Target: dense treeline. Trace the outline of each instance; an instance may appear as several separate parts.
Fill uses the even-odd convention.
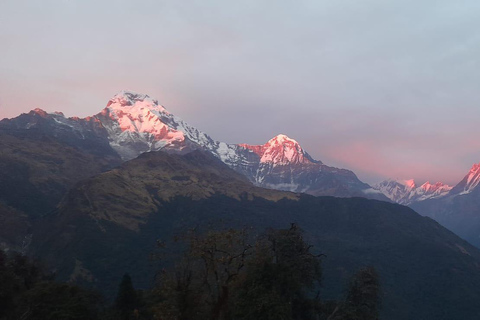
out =
[[[379,287],[377,274],[371,266],[361,270],[351,279],[344,301],[321,301],[320,296],[322,274],[321,263],[322,255],[314,252],[314,248],[305,241],[302,230],[294,224],[288,229],[272,229],[255,238],[245,230],[227,230],[202,233],[193,230],[180,238],[186,249],[170,268],[161,270],[152,289],[148,291],[136,291],[128,274],[121,279],[117,296],[114,302],[110,305],[97,293],[69,284],[55,282],[35,263],[18,254],[7,255],[0,251],[0,319],[118,319],[122,320],[139,319],[183,320],[196,319],[227,320],[251,320],[255,319],[296,320],[347,320],[351,319],[368,320],[378,319],[378,305]]]
[[[97,319],[100,315],[103,307],[104,301],[99,294],[70,284],[53,282],[51,275],[46,274],[38,263],[29,260],[18,253],[6,254],[0,250],[0,319],[40,320],[49,319],[78,320]]]
[[[360,270],[351,281],[345,301],[333,301],[321,302],[320,295],[322,274],[321,269],[321,255],[313,252],[314,248],[305,241],[302,230],[294,224],[288,229],[270,230],[255,239],[251,239],[245,230],[229,230],[202,234],[192,231],[182,239],[189,243],[184,255],[172,270],[163,272],[154,291],[158,302],[154,306],[153,311],[158,319],[178,320],[199,319],[225,320],[230,319],[247,320],[262,319],[269,320],[296,319],[300,320],[319,319],[340,320],[345,319],[373,320],[378,318],[378,301],[379,289],[378,278],[374,269],[370,267]]]

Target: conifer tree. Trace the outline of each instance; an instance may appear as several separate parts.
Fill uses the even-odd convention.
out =
[[[137,300],[136,293],[133,286],[131,278],[127,272],[123,277],[119,287],[118,293],[115,302],[115,306],[118,312],[119,312],[119,316],[121,320],[129,320],[133,318],[134,311],[137,305]]]
[[[380,290],[378,275],[375,269],[371,266],[362,269],[356,273],[350,282],[349,288],[345,304],[344,315],[345,313],[344,319],[348,319],[352,318],[360,320],[374,320],[378,319],[379,292]]]

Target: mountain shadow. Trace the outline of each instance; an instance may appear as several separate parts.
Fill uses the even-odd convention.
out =
[[[51,266],[55,266],[60,278],[96,287],[112,297],[119,279],[127,272],[136,280],[135,287],[147,288],[154,282],[155,272],[172,261],[150,259],[155,252],[158,241],[166,242],[190,228],[250,227],[261,232],[266,228],[284,228],[295,222],[304,229],[306,237],[325,257],[323,261],[324,275],[322,299],[337,299],[342,296],[346,281],[361,267],[373,265],[379,273],[383,290],[381,317],[387,319],[475,319],[480,317],[480,308],[477,303],[480,298],[480,251],[429,218],[423,217],[407,207],[379,201],[355,198],[316,197],[259,188],[249,183],[245,177],[235,172],[211,155],[196,151],[182,156],[156,152],[147,153],[114,169],[78,183],[63,200],[57,210],[43,221],[43,229],[34,235],[32,253],[45,258]],[[179,248],[167,245],[173,252]]]

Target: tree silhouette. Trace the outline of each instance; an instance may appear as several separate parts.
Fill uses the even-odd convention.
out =
[[[123,276],[121,281],[115,302],[115,306],[118,311],[121,320],[126,320],[133,319],[134,310],[137,306],[137,299],[135,290],[133,286],[131,278],[128,273]]]

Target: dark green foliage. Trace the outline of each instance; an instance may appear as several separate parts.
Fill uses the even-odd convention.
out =
[[[344,285],[355,272],[365,266],[374,265],[382,280],[382,285],[380,317],[391,320],[416,319],[446,319],[451,320],[480,319],[480,294],[479,251],[432,220],[421,216],[403,206],[358,198],[346,199],[302,196],[300,201],[283,200],[276,202],[256,198],[238,200],[222,196],[213,196],[204,200],[194,200],[187,198],[175,198],[162,204],[161,210],[150,216],[148,221],[139,232],[134,232],[105,221],[85,220],[74,220],[65,216],[55,217],[57,225],[48,230],[51,240],[43,245],[42,252],[46,257],[50,251],[66,260],[51,261],[52,265],[59,265],[58,274],[63,275],[62,280],[67,279],[73,269],[75,257],[98,279],[93,285],[107,294],[113,300],[118,289],[119,280],[127,269],[135,280],[136,287],[146,289],[152,285],[156,265],[147,259],[155,249],[155,243],[159,236],[164,240],[170,239],[176,234],[193,226],[208,224],[220,220],[228,227],[255,225],[254,233],[269,227],[283,228],[294,220],[305,230],[305,237],[327,257],[321,260],[323,273],[321,296],[324,300],[342,300],[345,289]],[[168,259],[171,264],[165,263],[160,267],[170,267],[174,260]],[[79,227],[74,230],[68,228],[71,224]],[[67,258],[74,262],[66,264]],[[106,231],[101,231],[99,225]]]
[[[24,319],[39,320],[86,320],[97,319],[102,307],[102,300],[100,295],[73,285],[51,282],[45,282],[36,285],[33,289],[28,291],[25,295],[22,305],[25,312],[21,315]]]
[[[245,230],[212,231],[202,234],[196,231],[190,232],[183,238],[187,243],[187,250],[171,272],[163,270],[160,275],[158,285],[149,292],[135,291],[130,276],[125,273],[120,283],[117,296],[112,306],[106,309],[105,301],[99,294],[71,284],[54,282],[37,264],[18,254],[7,255],[0,250],[0,320],[148,320],[152,319],[173,320],[207,319],[216,320],[310,320],[325,319],[348,320],[352,319],[365,320],[377,319],[378,278],[373,268],[363,269],[352,279],[347,299],[344,303],[322,304],[317,293],[321,276],[320,255],[314,254],[311,246],[304,240],[303,231],[293,223],[289,229],[270,229],[263,235],[253,237]]]
[[[176,320],[199,319],[225,320],[232,319],[299,320],[316,319],[320,311],[320,304],[315,290],[319,288],[321,273],[319,256],[312,253],[312,247],[305,242],[302,230],[293,223],[290,229],[280,230],[272,229],[257,239],[255,244],[251,246],[248,234],[243,230],[230,229],[223,232],[210,232],[203,236],[193,232],[186,238],[189,246],[185,255],[172,272],[163,271],[159,285],[153,292],[159,299],[154,308],[158,318]]]
[[[354,275],[350,281],[346,298],[343,303],[338,303],[331,315],[330,319],[335,320],[377,320],[379,317],[379,312],[378,308],[379,304],[380,286],[377,272],[372,266],[363,268]]]
[[[7,266],[7,257],[5,253],[0,249],[0,319],[5,319],[10,314],[11,314],[14,308],[14,300],[20,291],[20,286],[18,282],[17,282],[13,273]]]
[[[45,277],[40,267],[37,263],[30,261],[24,256],[17,253],[13,253],[9,255],[0,250],[0,319],[13,319],[20,310],[19,306],[23,303],[25,293],[32,289],[38,282],[45,278]]]
[[[380,287],[377,273],[373,267],[368,267],[360,270],[353,278],[350,283],[346,303],[346,309],[349,314],[355,315],[357,320],[369,320],[378,319],[378,313],[379,295]]]
[[[134,310],[137,308],[137,298],[135,290],[133,286],[131,278],[129,274],[125,274],[122,279],[121,284],[120,282],[118,293],[115,302],[115,307],[118,312],[119,319],[126,320],[133,319]]]
[[[21,287],[21,290],[28,290],[32,288],[38,281],[46,277],[40,267],[38,263],[31,261],[25,256],[17,253],[13,253],[8,264],[9,268],[14,275],[18,282]]]
[[[194,229],[183,238],[188,244],[188,248],[185,254],[177,264],[174,272],[164,272],[161,277],[160,287],[156,291],[162,300],[155,306],[156,314],[163,318],[170,319],[228,319],[231,312],[232,300],[235,289],[241,279],[247,259],[252,255],[252,246],[248,243],[246,231],[230,229],[223,232],[212,231],[200,236]]]
[[[7,254],[0,250],[0,320],[7,320],[21,319],[30,320],[97,320],[103,301],[100,295],[74,285],[57,283],[52,281],[50,276],[46,275],[38,264],[17,253]]]
[[[311,252],[312,247],[303,240],[303,232],[293,223],[290,229],[278,230],[270,230],[264,239],[257,243],[255,258],[250,261],[245,281],[241,287],[239,301],[236,308],[237,318],[245,319],[314,319],[316,313],[315,309],[318,304],[314,290],[319,288],[321,277],[321,271],[319,257]]]

